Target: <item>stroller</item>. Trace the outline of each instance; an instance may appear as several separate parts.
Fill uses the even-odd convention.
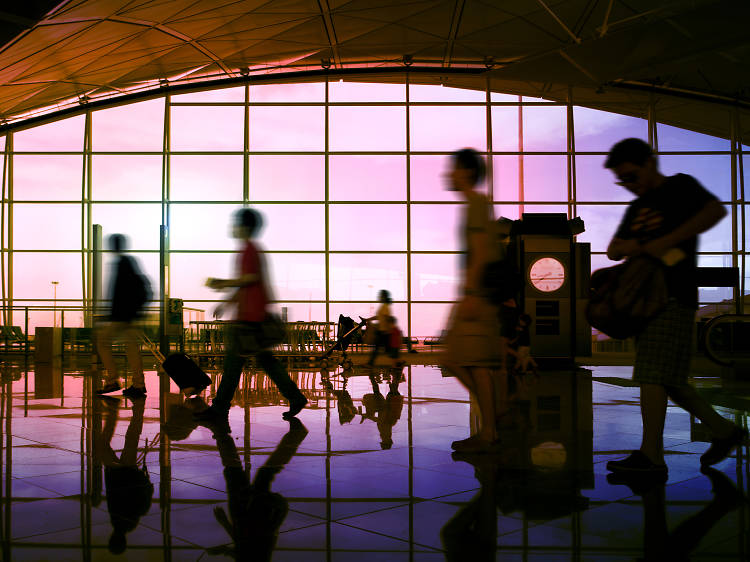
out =
[[[347,357],[346,351],[361,328],[366,325],[367,320],[360,317],[360,322],[356,323],[352,318],[340,315],[338,321],[336,336],[338,340],[321,354],[320,359],[320,368],[325,369],[329,367],[331,363],[331,357],[335,351],[341,351],[341,359],[338,364],[346,370],[350,370],[353,364],[352,360]]]

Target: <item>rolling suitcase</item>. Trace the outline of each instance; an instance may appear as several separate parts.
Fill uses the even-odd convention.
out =
[[[180,352],[176,352],[172,353],[166,358],[147,337],[143,334],[143,340],[151,352],[160,363],[164,370],[186,396],[197,395],[203,390],[211,384],[211,378],[187,355]]]

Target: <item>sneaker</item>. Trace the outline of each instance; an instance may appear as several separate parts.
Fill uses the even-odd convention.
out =
[[[136,387],[131,385],[131,386],[124,390],[123,390],[122,394],[132,400],[146,397],[146,387]]]
[[[289,402],[290,409],[282,414],[282,418],[287,419],[294,417],[308,404],[308,400],[304,396],[300,394],[297,398],[291,399]]]
[[[736,447],[744,442],[748,440],[748,431],[736,425],[727,437],[723,438],[716,438],[711,440],[711,445],[707,451],[701,456],[700,460],[701,466],[711,466],[725,459],[732,451]]]
[[[100,395],[104,395],[119,391],[121,388],[118,382],[109,383],[104,385],[101,389],[95,391],[95,394]]]
[[[657,488],[664,488],[668,476],[666,471],[656,472],[658,471],[641,473],[637,472],[618,471],[608,474],[606,478],[608,483],[614,485],[625,485],[629,487],[633,494],[642,496]]]
[[[607,462],[607,470],[614,472],[628,472],[644,474],[650,473],[657,474],[662,473],[666,475],[668,471],[666,464],[655,464],[643,453],[639,450],[635,450],[627,457],[621,460],[611,461]]]
[[[451,448],[456,451],[462,451],[466,447],[474,446],[473,445],[474,442],[480,440],[479,435],[473,435],[465,439],[453,441],[451,444]]]

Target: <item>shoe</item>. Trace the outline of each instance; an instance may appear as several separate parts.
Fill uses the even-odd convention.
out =
[[[198,422],[198,424],[211,430],[216,434],[227,434],[231,433],[231,428],[228,419],[228,410],[223,410],[210,406],[202,411],[193,413],[193,419]]]
[[[473,436],[460,442],[453,442],[457,444],[454,448],[457,453],[472,454],[496,454],[502,451],[502,445],[499,439],[492,441],[487,441],[476,436]]]
[[[104,395],[119,391],[121,388],[118,382],[112,382],[114,383],[109,383],[103,386],[105,387],[95,391],[95,394],[100,395]]]
[[[136,387],[131,385],[131,386],[124,390],[123,390],[122,394],[132,400],[146,397],[146,387],[139,388],[141,387]]]
[[[611,461],[607,462],[607,470],[614,472],[629,472],[641,474],[658,474],[663,473],[665,476],[668,472],[668,467],[664,464],[655,464],[643,453],[639,450],[635,450],[627,457],[621,460]]]
[[[713,468],[703,465],[699,471],[710,479],[712,486],[712,492],[716,501],[729,510],[731,510],[741,506],[748,501],[744,494],[739,490],[727,475]]]
[[[608,474],[606,478],[609,484],[616,485],[626,485],[636,495],[643,495],[659,487],[663,488],[667,480],[668,475],[666,471],[656,472],[647,472],[643,473],[635,472],[618,471]]]
[[[294,417],[308,404],[308,400],[302,395],[301,395],[296,398],[290,400],[289,403],[290,409],[282,414],[282,417],[287,420]]]
[[[451,448],[456,451],[463,451],[465,447],[472,447],[474,442],[480,439],[478,435],[473,435],[465,439],[453,441],[451,444]]]
[[[748,439],[748,431],[736,425],[727,437],[723,438],[716,438],[711,440],[711,445],[707,451],[701,456],[700,461],[701,466],[711,466],[725,459],[732,451],[736,447],[744,442]]]

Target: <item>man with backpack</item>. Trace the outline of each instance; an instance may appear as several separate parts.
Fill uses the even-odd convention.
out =
[[[142,360],[140,351],[138,330],[133,323],[140,315],[145,305],[151,298],[150,282],[140,271],[134,259],[124,254],[127,244],[125,236],[121,234],[113,234],[109,239],[110,250],[114,252],[117,258],[110,288],[111,309],[107,319],[97,331],[97,350],[107,374],[104,386],[95,393],[102,395],[120,391],[119,376],[112,352],[112,345],[115,338],[125,340],[128,364],[133,371],[132,385],[122,391],[124,395],[132,399],[145,397],[146,391]]]

